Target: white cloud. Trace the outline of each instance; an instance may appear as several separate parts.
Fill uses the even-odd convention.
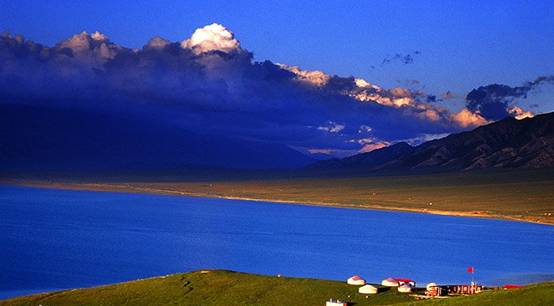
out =
[[[399,87],[393,88],[389,90],[384,90],[380,87],[369,83],[361,79],[355,79],[355,81],[357,88],[347,93],[351,97],[362,102],[372,102],[387,106],[391,106],[397,108],[404,106],[412,106],[415,102],[413,94],[407,89]]]
[[[361,125],[358,130],[358,133],[368,133],[372,131],[373,129],[369,126],[365,125]]]
[[[335,153],[337,151],[334,149],[326,149],[313,148],[306,150],[311,154],[320,154],[331,155]]]
[[[329,121],[327,126],[320,126],[316,128],[319,130],[326,131],[330,133],[338,133],[345,129],[345,125],[336,123],[337,122]]]
[[[361,78],[355,78],[355,80],[354,80],[357,87],[362,88],[369,88],[375,86],[365,80]]]
[[[202,28],[198,28],[189,39],[187,39],[181,42],[181,46],[184,48],[192,49],[194,53],[199,54],[211,51],[221,51],[229,53],[240,49],[240,42],[234,38],[234,34],[223,26],[222,24],[213,23]]]
[[[535,116],[534,115],[532,112],[523,110],[523,109],[517,106],[514,106],[508,110],[509,113],[513,115],[518,120],[519,120],[527,118],[531,118]]]
[[[363,145],[372,143],[376,142],[376,138],[372,137],[365,137],[367,138],[353,139],[352,139],[347,142],[353,143],[357,143]]]
[[[302,70],[297,66],[291,66],[283,64],[277,64],[278,66],[295,74],[296,76],[296,80],[320,87],[326,85],[330,79],[329,75],[323,72],[318,70],[312,71],[306,70]]]
[[[108,39],[108,38],[105,34],[98,32],[100,31],[95,31],[91,36],[91,37],[93,40],[102,41],[107,41]]]
[[[407,139],[403,139],[395,141],[396,142],[405,142],[409,144],[414,146],[417,145],[430,141],[443,138],[451,134],[449,133],[425,134],[426,133],[424,133],[412,138]]]

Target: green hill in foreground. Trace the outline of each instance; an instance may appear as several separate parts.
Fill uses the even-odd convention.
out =
[[[529,286],[521,289],[492,291],[469,297],[453,297],[448,299],[419,301],[410,296],[398,293],[394,290],[383,291],[377,295],[367,297],[357,293],[357,288],[337,281],[255,275],[228,271],[198,271],[189,273],[171,275],[105,286],[48,293],[16,298],[0,302],[0,305],[156,305],[325,305],[325,301],[332,297],[351,302],[351,305],[500,305],[554,305],[554,283],[546,283]]]

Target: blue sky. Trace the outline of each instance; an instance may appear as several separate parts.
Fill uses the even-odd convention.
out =
[[[155,34],[176,41],[184,40],[197,28],[213,22],[221,23],[234,32],[244,48],[254,52],[256,59],[298,65],[305,69],[319,69],[332,74],[359,76],[386,87],[404,85],[407,80],[419,80],[428,92],[439,94],[447,90],[463,95],[475,87],[492,83],[501,83],[513,86],[554,72],[554,1],[548,1],[119,1],[12,1],[0,0],[0,30],[21,34],[30,39],[50,45],[83,30],[92,31],[98,30],[108,35],[116,43],[130,47],[140,47]],[[412,64],[405,65],[398,62],[382,65],[383,59],[398,54],[409,54],[419,50]],[[544,110],[552,110],[554,104],[546,101],[553,95],[541,93],[540,97]]]

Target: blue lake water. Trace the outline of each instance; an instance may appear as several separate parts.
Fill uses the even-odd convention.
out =
[[[488,284],[503,282],[530,282],[554,277],[554,227],[528,223],[407,213],[332,208],[204,198],[45,189],[8,186],[0,186],[0,298],[44,291],[96,285],[199,269],[228,269],[255,273],[343,280],[354,274],[360,274],[370,281],[377,282],[386,277],[411,277],[421,284],[432,281],[443,283],[467,283],[472,279],[465,270],[470,265],[475,267],[475,279]]]

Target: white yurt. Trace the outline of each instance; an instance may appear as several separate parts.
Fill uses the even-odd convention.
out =
[[[406,278],[395,278],[395,280],[400,284],[398,285],[402,285],[406,284],[412,286],[410,287],[415,287],[416,283],[414,280]]]
[[[412,292],[412,287],[409,285],[405,284],[398,287],[398,292],[403,293],[408,293]]]
[[[380,283],[384,286],[391,287],[395,287],[399,286],[399,282],[392,278],[388,278],[384,280]]]
[[[426,290],[432,290],[430,289],[434,288],[438,286],[436,283],[432,282],[433,283],[428,283],[426,286]]]
[[[362,294],[377,294],[379,289],[371,285],[364,285],[358,289],[358,292]]]
[[[365,280],[359,276],[358,275],[354,275],[347,280],[347,284],[352,285],[362,286],[365,285]]]

